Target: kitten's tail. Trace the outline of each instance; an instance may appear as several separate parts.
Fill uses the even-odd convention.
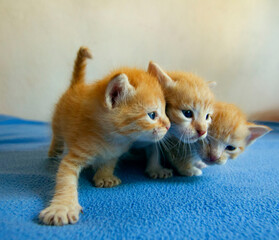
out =
[[[72,87],[78,83],[81,83],[85,81],[85,77],[86,61],[87,58],[92,59],[92,55],[90,51],[87,47],[80,47],[79,51],[78,51],[74,66],[71,83],[70,87]]]

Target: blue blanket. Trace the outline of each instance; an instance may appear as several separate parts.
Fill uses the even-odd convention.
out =
[[[131,161],[120,164],[115,173],[122,179],[122,185],[109,189],[100,189],[93,187],[91,181],[93,174],[91,170],[87,169],[82,172],[79,182],[79,200],[84,210],[77,224],[58,227],[41,225],[38,220],[38,214],[48,203],[53,193],[55,174],[57,163],[47,159],[47,152],[51,134],[49,123],[22,120],[0,114],[0,239],[52,239],[203,239],[279,239],[279,123],[264,123],[275,129],[251,146],[236,160],[230,160],[225,166],[215,166],[206,168],[202,176],[189,178],[177,176],[166,180],[150,180],[144,174],[144,161]]]

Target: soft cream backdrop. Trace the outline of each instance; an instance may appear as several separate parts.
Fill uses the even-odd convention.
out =
[[[80,45],[90,46],[95,59],[89,62],[87,75],[89,80],[100,78],[113,68],[123,65],[146,67],[150,60],[157,61],[164,69],[192,71],[209,80],[217,81],[218,85],[215,91],[219,99],[235,103],[241,107],[247,114],[259,119],[279,120],[279,1],[265,0],[237,0],[233,1],[215,0],[211,1],[201,0],[140,0],[136,1],[126,0],[111,1],[105,0],[96,1],[92,0],[47,0],[0,0],[0,112],[31,119],[49,120],[55,102],[68,85],[76,52]]]

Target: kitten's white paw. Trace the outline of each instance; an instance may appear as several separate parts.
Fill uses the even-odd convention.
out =
[[[173,170],[171,169],[163,168],[159,168],[157,169],[147,170],[146,173],[149,177],[155,179],[159,178],[162,179],[162,178],[164,179],[169,178],[173,176]]]
[[[194,166],[200,169],[206,168],[207,167],[207,163],[206,165],[203,161],[199,161],[197,162],[193,165],[196,165]]]
[[[44,224],[60,226],[68,224],[73,224],[77,222],[79,218],[79,214],[82,210],[82,208],[79,204],[74,206],[51,204],[50,206],[40,212],[39,218]]]
[[[180,170],[179,173],[184,176],[190,176],[188,177],[194,176],[198,176],[202,175],[202,172],[199,168],[195,167],[191,167],[193,168],[182,170]]]
[[[116,186],[120,184],[121,184],[121,180],[117,177],[112,175],[113,176],[109,176],[97,177],[93,179],[94,182],[96,187],[103,188],[108,188]]]

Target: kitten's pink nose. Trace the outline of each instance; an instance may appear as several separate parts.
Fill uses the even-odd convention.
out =
[[[202,130],[197,130],[197,132],[200,138],[202,136],[206,133],[206,131]]]
[[[210,157],[210,161],[213,162],[217,161],[218,159],[218,157],[214,155],[211,155]]]

